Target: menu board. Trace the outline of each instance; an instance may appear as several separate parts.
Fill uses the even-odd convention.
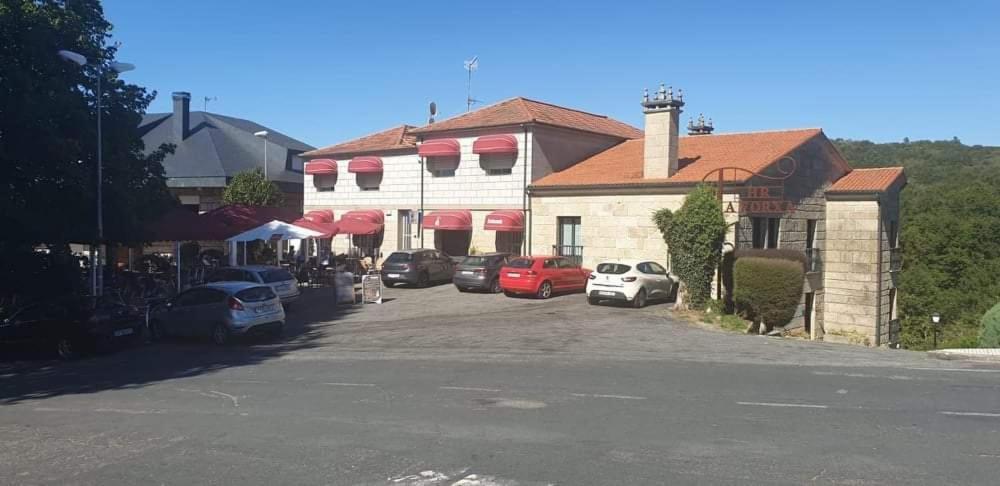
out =
[[[382,303],[382,289],[380,276],[377,274],[362,275],[362,299],[364,303]]]

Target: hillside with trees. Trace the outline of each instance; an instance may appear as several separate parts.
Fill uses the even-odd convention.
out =
[[[902,341],[904,346],[913,349],[930,349],[932,341],[931,314],[938,311],[942,317],[939,347],[976,347],[982,315],[1000,301],[1000,158],[1000,147],[966,146],[956,138],[950,141],[904,141],[900,143],[874,143],[867,141],[835,140],[837,146],[853,167],[905,166],[909,184],[903,192],[900,238],[903,254],[903,268],[900,278],[899,314],[902,321]]]

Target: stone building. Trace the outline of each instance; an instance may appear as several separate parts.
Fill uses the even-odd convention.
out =
[[[703,118],[688,124],[688,136],[681,136],[680,118],[685,100],[661,86],[659,91],[642,99],[646,130],[642,131],[606,117],[518,97],[421,128],[404,126],[306,153],[305,210],[332,209],[339,217],[350,211],[375,210],[385,217],[381,250],[384,254],[400,248],[433,247],[453,255],[491,251],[568,255],[590,269],[601,261],[627,258],[660,260],[669,268],[668,250],[651,217],[658,208],[680,209],[688,192],[701,182],[719,186],[728,224],[727,251],[742,248],[782,248],[802,251],[809,261],[800,308],[788,328],[805,327],[812,337],[874,345],[887,344],[893,337],[896,291],[895,272],[899,194],[906,181],[901,168],[852,170],[820,128],[717,134]]]

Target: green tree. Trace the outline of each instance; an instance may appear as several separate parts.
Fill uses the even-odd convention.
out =
[[[979,339],[979,346],[985,348],[1000,348],[1000,305],[999,303],[986,312],[982,319],[982,327]]]
[[[57,1],[53,0],[0,0],[0,179],[4,182],[0,204],[0,227],[17,229],[5,233],[0,245],[0,278],[18,277],[12,264],[35,245],[63,246],[69,242],[90,242],[96,238],[96,84],[98,72],[102,72],[103,110],[103,209],[107,241],[133,243],[144,240],[143,228],[175,202],[167,189],[161,161],[173,148],[164,145],[146,154],[138,127],[143,113],[155,94],[135,85],[125,84],[107,65],[115,59],[116,46],[105,44],[113,27],[105,20],[98,0]],[[81,67],[61,59],[56,53],[63,48],[84,55],[90,64]]]
[[[275,183],[266,179],[260,167],[236,174],[224,191],[223,200],[226,204],[239,204],[251,206],[279,206],[283,201],[283,194]]]
[[[681,279],[681,290],[678,294],[678,307],[684,308],[686,301],[692,308],[703,309],[710,298],[712,279],[719,261],[727,227],[715,189],[702,183],[687,195],[681,208],[674,213],[664,210],[655,211],[652,218],[662,234],[670,252],[672,271]]]

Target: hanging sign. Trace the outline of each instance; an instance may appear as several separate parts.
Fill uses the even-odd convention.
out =
[[[752,177],[766,181],[777,182],[782,185],[749,185],[741,187],[736,191],[739,197],[739,202],[728,201],[723,204],[723,212],[729,214],[750,215],[780,215],[795,212],[795,203],[785,197],[784,182],[795,173],[797,164],[794,158],[786,156],[776,164],[778,176],[768,175],[738,167],[727,167],[716,169],[707,174],[702,180],[707,182],[712,174],[717,174],[718,180],[718,196],[721,203],[724,191],[726,170],[730,170],[734,173],[731,180],[735,180],[735,174],[739,172],[749,173]]]

